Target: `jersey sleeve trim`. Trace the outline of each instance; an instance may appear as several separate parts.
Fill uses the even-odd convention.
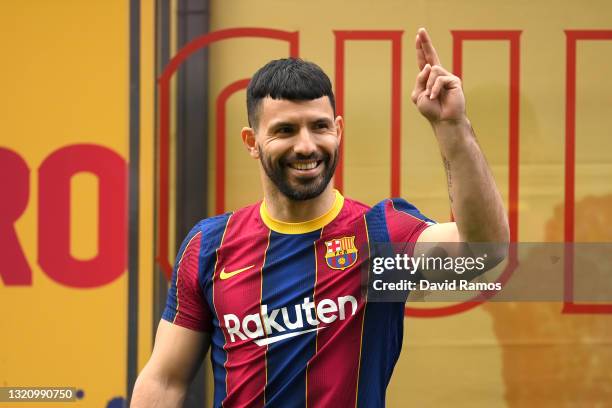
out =
[[[183,242],[176,261],[173,275],[171,280],[165,309],[162,315],[162,319],[186,328],[202,332],[212,330],[210,311],[205,301],[200,282],[201,265],[200,256],[203,234],[201,222],[192,229]]]
[[[196,252],[196,257],[199,252],[200,247],[199,243],[196,244],[197,250],[191,246],[193,241],[201,239],[202,235],[200,231],[193,236],[189,241],[185,248],[181,257],[178,264],[175,283],[177,304],[176,309],[176,313],[172,322],[174,324],[176,324],[176,321],[180,313],[181,308],[180,299],[181,293],[179,293],[179,279],[183,278],[181,275],[181,269],[184,265],[183,261],[185,258],[185,254],[188,254],[188,258],[189,257],[193,256],[191,251]]]

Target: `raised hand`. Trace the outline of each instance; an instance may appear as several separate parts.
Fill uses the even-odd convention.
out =
[[[421,113],[434,125],[444,122],[460,122],[466,119],[465,110],[465,100],[460,79],[442,67],[436,51],[427,32],[424,28],[420,28],[417,33],[415,43],[417,64],[420,71],[416,78],[415,85],[411,98]]]

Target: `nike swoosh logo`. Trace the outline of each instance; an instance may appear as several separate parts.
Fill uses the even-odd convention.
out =
[[[250,265],[250,266],[243,268],[230,272],[225,272],[225,268],[224,267],[220,274],[220,279],[223,280],[228,279],[240,273],[250,269],[254,267],[256,265]]]
[[[316,331],[323,329],[328,326],[324,326],[326,327],[321,327],[302,331],[298,332],[294,332],[286,334],[261,339],[257,340],[254,340],[254,343],[259,346],[267,345],[273,343],[289,338],[311,332]]]

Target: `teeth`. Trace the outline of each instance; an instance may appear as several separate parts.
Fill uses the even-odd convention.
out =
[[[315,161],[311,161],[313,162],[299,163],[294,163],[293,162],[292,167],[299,170],[308,170],[313,169],[317,166],[317,162]]]

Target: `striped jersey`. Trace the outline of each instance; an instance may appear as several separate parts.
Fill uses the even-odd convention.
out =
[[[397,242],[415,242],[422,231],[432,222],[405,200],[388,198],[371,208],[354,200],[346,199],[337,190],[334,205],[327,213],[311,221],[300,223],[286,223],[270,218],[264,202],[200,221],[188,234],[178,253],[163,319],[190,329],[211,333],[211,358],[214,377],[214,407],[384,407],[385,392],[402,345],[404,303],[369,303],[363,290],[361,269],[368,266],[370,243]]]

